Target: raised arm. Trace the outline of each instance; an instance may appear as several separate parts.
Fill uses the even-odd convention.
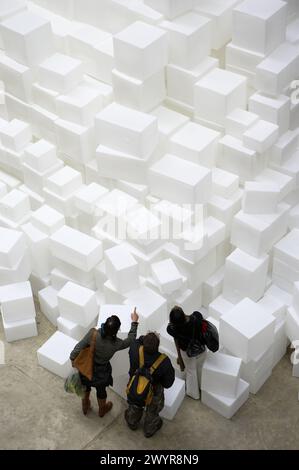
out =
[[[136,307],[135,307],[133,312],[131,315],[132,324],[131,322],[131,328],[126,339],[123,340],[119,339],[117,341],[117,350],[127,349],[136,338],[138,325],[139,315],[137,314]]]

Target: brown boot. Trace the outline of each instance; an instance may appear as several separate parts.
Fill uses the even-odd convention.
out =
[[[107,413],[112,409],[113,405],[113,403],[108,401],[107,403],[106,400],[107,399],[98,399],[99,411],[99,415],[100,417],[104,417],[106,413]]]
[[[90,391],[86,391],[88,392],[85,392],[84,397],[82,399],[82,411],[84,415],[87,415],[88,412],[91,408],[90,395]]]

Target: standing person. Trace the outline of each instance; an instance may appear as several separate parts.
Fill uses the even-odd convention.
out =
[[[131,316],[131,328],[127,338],[122,340],[116,336],[121,325],[119,318],[115,315],[110,316],[102,325],[100,329],[91,329],[82,340],[78,343],[70,354],[70,358],[72,363],[79,354],[80,351],[90,345],[94,334],[96,335],[95,342],[94,360],[93,369],[92,381],[80,373],[81,383],[86,386],[85,396],[82,400],[82,409],[84,416],[91,409],[90,398],[91,386],[96,388],[97,397],[99,408],[99,416],[102,417],[112,409],[112,402],[106,402],[107,397],[106,386],[113,385],[112,370],[110,360],[117,351],[128,348],[134,339],[136,338],[139,318],[135,308]]]
[[[130,372],[129,370],[130,379],[127,390],[128,396],[128,408],[125,412],[125,419],[128,425],[131,430],[136,430],[145,410],[144,427],[144,435],[148,438],[154,435],[163,425],[163,421],[159,414],[162,410],[164,406],[164,389],[169,388],[173,385],[175,378],[175,372],[170,360],[167,356],[159,352],[159,347],[160,341],[158,336],[155,332],[151,332],[132,342],[129,352],[130,364]],[[138,391],[138,378],[142,380],[147,379],[151,384],[153,396],[149,403],[142,403]]]
[[[204,341],[201,334],[204,320],[202,314],[196,311],[189,316],[185,314],[182,308],[178,306],[176,306],[171,309],[167,330],[168,334],[174,338],[178,356],[177,362],[180,367],[181,371],[186,370],[186,394],[194,399],[200,399],[201,376],[202,368],[206,355],[206,350]],[[190,343],[194,339],[199,341],[202,346],[202,352],[196,357],[189,357],[186,352]]]

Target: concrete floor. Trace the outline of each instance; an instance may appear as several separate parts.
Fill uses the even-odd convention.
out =
[[[35,352],[55,330],[43,315],[38,314],[39,337],[6,344],[6,365],[0,368],[0,449],[109,449],[198,449],[299,449],[299,407],[298,396],[299,380],[292,377],[292,368],[287,355],[274,370],[273,374],[256,396],[252,395],[247,402],[231,420],[226,420],[199,402],[186,398],[174,421],[170,422],[165,421],[162,430],[151,439],[144,439],[141,429],[134,433],[126,428],[123,417],[126,403],[110,390],[109,397],[114,403],[113,411],[104,418],[100,419],[94,410],[87,418],[81,414],[80,401],[77,397],[65,393],[63,389],[63,380],[38,366]],[[95,395],[93,396],[93,406],[96,411]],[[0,339],[5,339],[1,328]]]

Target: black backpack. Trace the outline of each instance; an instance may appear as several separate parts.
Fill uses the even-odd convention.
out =
[[[153,396],[153,378],[152,376],[155,370],[157,369],[167,356],[164,354],[160,354],[160,355],[150,368],[146,368],[144,364],[144,347],[140,345],[139,352],[139,367],[131,378],[127,386],[126,390],[128,402],[140,407],[144,407],[150,404],[152,400]]]

